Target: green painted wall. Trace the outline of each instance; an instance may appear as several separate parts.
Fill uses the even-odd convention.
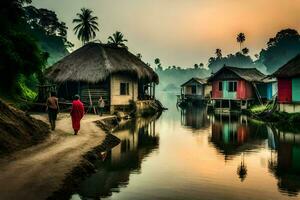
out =
[[[292,157],[293,163],[292,161],[293,165],[293,168],[296,170],[300,170],[300,146],[295,146],[293,148]]]
[[[293,78],[292,81],[292,101],[299,101],[300,103],[300,78]]]
[[[228,91],[229,87],[228,81],[223,81],[223,99],[236,99],[236,92],[230,92]]]

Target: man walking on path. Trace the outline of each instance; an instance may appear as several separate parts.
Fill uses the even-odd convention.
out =
[[[47,108],[46,109],[48,112],[49,121],[51,126],[51,130],[55,130],[57,116],[59,108],[58,101],[58,97],[57,99],[56,94],[55,92],[51,92],[51,96],[47,99],[46,104]]]
[[[80,99],[79,95],[75,95],[74,100],[72,103],[72,108],[70,113],[72,120],[72,124],[74,131],[74,135],[78,135],[77,134],[80,129],[80,120],[83,118],[84,114],[84,108],[83,104],[80,100]]]
[[[98,113],[101,117],[102,116],[104,111],[105,103],[101,95],[98,101]]]

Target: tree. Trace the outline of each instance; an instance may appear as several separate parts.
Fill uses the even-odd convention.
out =
[[[160,71],[164,70],[163,69],[161,65],[161,63],[159,58],[156,58],[154,61],[154,62],[157,66],[157,70]]]
[[[204,68],[204,64],[202,63],[200,63],[199,66],[202,70]]]
[[[23,6],[24,3],[30,3],[30,0],[3,0],[2,4],[0,8],[0,20],[1,24],[0,29],[0,75],[0,89],[3,89],[7,92],[15,92],[17,88],[18,82],[17,80],[20,75],[23,75],[27,77],[35,73],[40,71],[45,64],[48,56],[48,53],[42,52],[32,36],[27,33],[23,30],[28,28],[25,18],[25,14]]]
[[[247,48],[243,48],[242,51],[243,54],[246,55],[249,53],[249,49]]]
[[[194,64],[194,69],[198,69],[199,67],[199,65],[198,64]]]
[[[49,52],[48,65],[51,65],[59,60],[63,57],[69,54],[68,50],[74,46],[72,43],[67,40],[67,28],[65,23],[60,21],[57,17],[56,12],[42,8],[38,9],[33,6],[28,6],[24,8],[25,12],[25,19],[28,25],[25,31],[34,38],[40,47],[42,51]]]
[[[129,42],[128,41],[127,39],[124,39],[124,35],[121,32],[117,31],[114,33],[113,34],[113,35],[108,37],[108,43],[113,45],[115,46],[122,47],[126,47],[125,42]]]
[[[221,49],[217,48],[215,52],[216,56],[216,58],[221,58],[222,57],[222,53]]]
[[[242,44],[246,39],[245,34],[244,33],[240,33],[236,36],[238,37],[236,38],[238,43],[240,44],[240,52],[242,49]]]
[[[75,34],[76,34],[78,39],[82,41],[83,45],[84,44],[88,42],[96,37],[96,31],[99,31],[98,26],[98,21],[97,23],[98,17],[92,15],[93,11],[89,9],[83,8],[82,7],[81,12],[76,14],[78,18],[73,19],[73,23],[77,24],[74,28]]]
[[[286,29],[279,31],[275,36],[275,37],[269,39],[267,43],[267,47],[266,49],[262,49],[259,54],[259,58],[258,62],[266,66],[268,73],[272,73],[287,62],[298,54],[300,53],[300,36],[298,32],[296,30],[292,29]]]

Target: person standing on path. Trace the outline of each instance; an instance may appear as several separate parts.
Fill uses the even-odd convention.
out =
[[[74,135],[78,135],[77,134],[80,129],[80,120],[83,118],[84,114],[84,108],[83,104],[80,100],[80,96],[79,95],[75,95],[72,104],[72,108],[70,113],[72,120],[72,126],[74,130]]]
[[[105,103],[101,95],[98,101],[98,113],[101,117],[102,116],[104,111]]]
[[[59,108],[58,102],[58,98],[56,96],[56,92],[51,92],[51,96],[47,99],[46,104],[46,109],[48,112],[49,121],[51,126],[51,130],[55,130],[57,116]]]

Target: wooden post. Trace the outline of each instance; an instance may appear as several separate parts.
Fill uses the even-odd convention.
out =
[[[155,85],[157,84],[153,83],[153,97],[155,100]]]

